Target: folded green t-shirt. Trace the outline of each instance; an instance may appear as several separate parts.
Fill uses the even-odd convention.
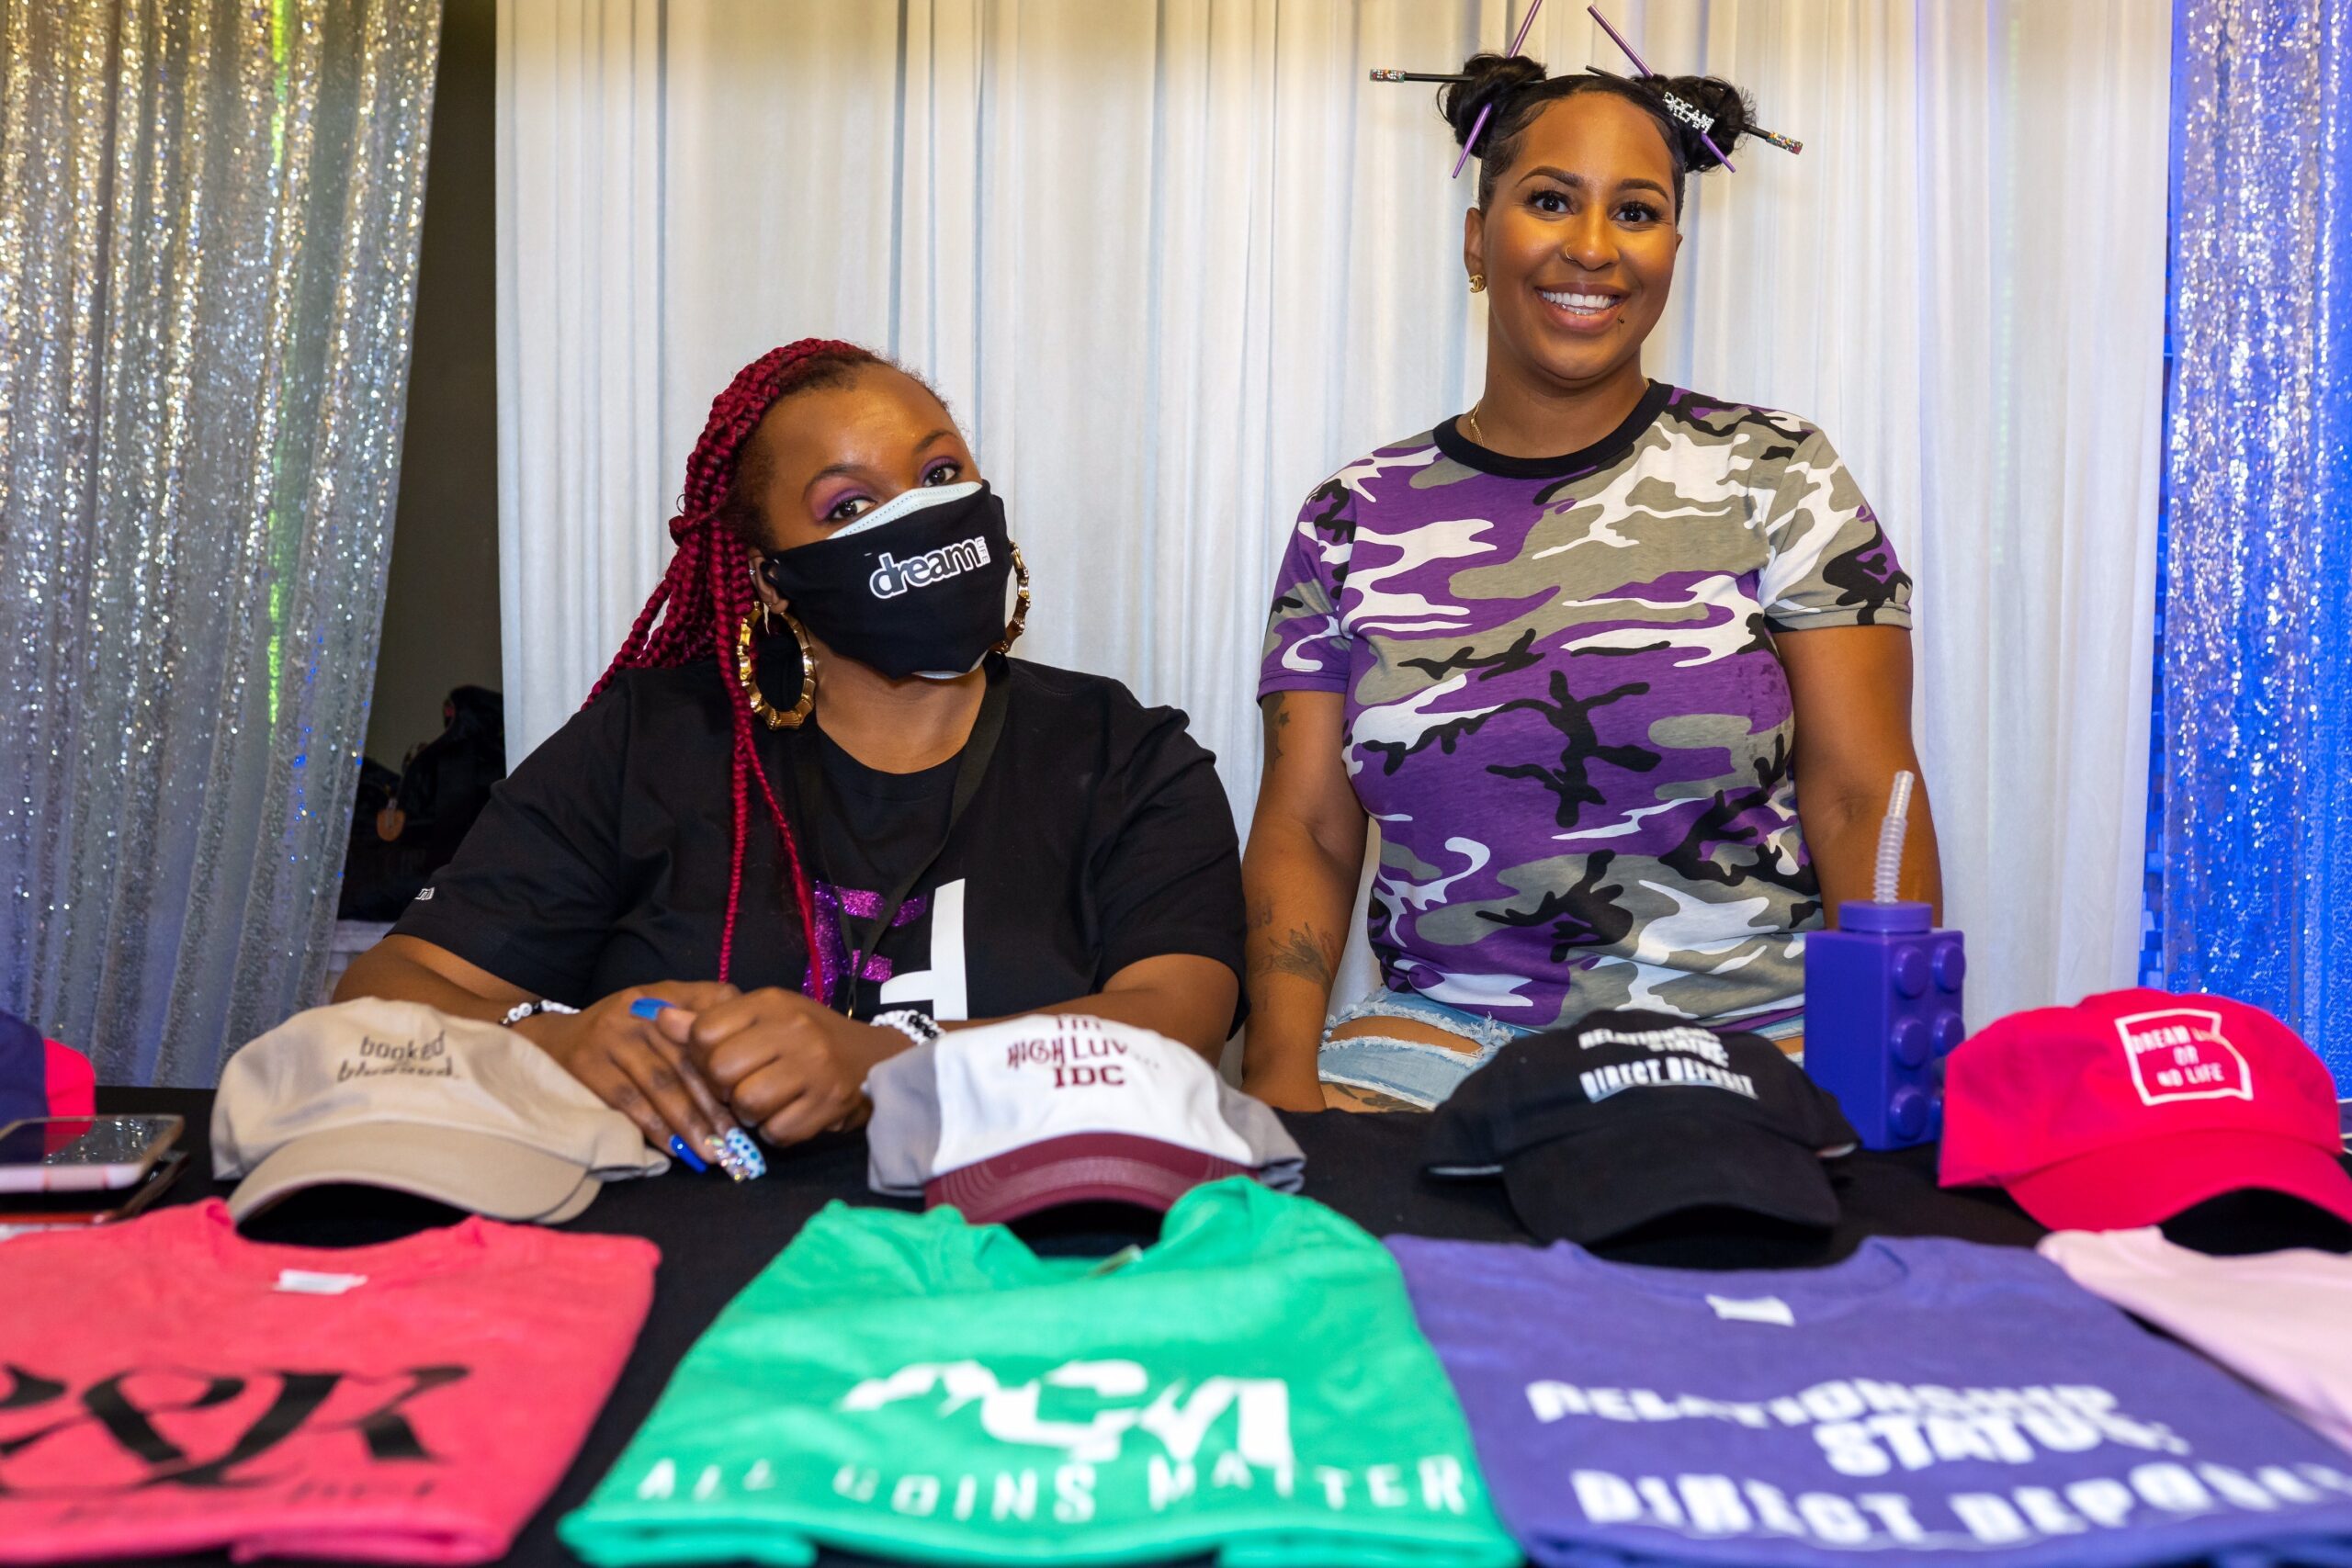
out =
[[[1159,1243],[1109,1262],[1039,1258],[1003,1226],[969,1226],[950,1208],[923,1214],[830,1205],[739,1295],[688,1352],[648,1421],[588,1502],[560,1523],[561,1539],[593,1564],[619,1565],[734,1559],[801,1565],[820,1543],[883,1557],[960,1562],[1114,1562],[1214,1552],[1227,1565],[1506,1565],[1520,1560],[1491,1510],[1456,1400],[1414,1320],[1395,1261],[1371,1236],[1324,1206],[1236,1178],[1193,1190],[1170,1211]]]

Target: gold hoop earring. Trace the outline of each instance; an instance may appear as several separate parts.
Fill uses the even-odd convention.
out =
[[[999,654],[1006,653],[1024,632],[1026,617],[1031,606],[1030,579],[1019,548],[1014,547],[1012,553],[1018,586],[1016,606],[1001,640],[989,651]]]
[[[811,645],[802,626],[787,611],[783,617],[798,644],[804,673],[798,698],[791,710],[779,710],[768,703],[757,683],[754,652],[753,626],[754,615],[747,614],[740,625],[736,637],[737,654],[737,678],[747,697],[753,714],[771,728],[798,728],[813,711],[818,681]],[[758,615],[764,616],[767,612],[763,604]]]
[[[1468,279],[1469,291],[1473,293],[1481,293],[1486,290],[1487,281],[1483,274],[1471,274]]]

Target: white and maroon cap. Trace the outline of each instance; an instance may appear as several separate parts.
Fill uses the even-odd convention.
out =
[[[875,1110],[867,1130],[870,1187],[878,1193],[923,1199],[927,1206],[952,1204],[971,1223],[1000,1223],[1067,1203],[1109,1200],[1164,1211],[1192,1187],[1231,1175],[1250,1175],[1283,1191],[1302,1186],[1304,1155],[1268,1106],[1229,1086],[1195,1051],[1141,1027],[1084,1016],[1037,1015],[945,1033],[876,1066],[865,1085]]]

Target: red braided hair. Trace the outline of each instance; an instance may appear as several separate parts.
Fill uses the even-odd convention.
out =
[[[624,670],[681,666],[711,657],[725,673],[733,728],[731,768],[732,834],[729,880],[718,964],[720,980],[729,974],[742,884],[751,784],[755,781],[783,851],[784,868],[810,960],[801,989],[822,1002],[831,994],[828,956],[820,950],[813,886],[792,829],[756,753],[753,715],[748,695],[732,675],[736,630],[758,604],[751,576],[753,551],[742,533],[750,508],[737,483],[741,451],[769,411],[785,397],[813,387],[837,384],[859,367],[888,362],[854,344],[811,338],[774,349],[741,370],[713,403],[703,433],[688,458],[681,511],[668,525],[677,550],[613,661],[589,695],[592,702]]]

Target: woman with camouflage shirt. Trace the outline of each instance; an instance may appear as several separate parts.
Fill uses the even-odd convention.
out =
[[[1665,100],[1697,106],[1727,152],[1749,123],[1738,90],[1713,79],[1547,78],[1532,61],[1478,55],[1445,96],[1446,115],[1465,141],[1485,107],[1478,203],[1465,218],[1464,268],[1490,301],[1487,383],[1470,412],[1349,464],[1309,495],[1284,555],[1261,674],[1267,763],[1244,866],[1250,902],[1248,1088],[1279,1107],[1429,1108],[1511,1037],[1606,1008],[1642,1007],[1768,1033],[1793,1050],[1802,1034],[1804,932],[1869,887],[1873,834],[1894,771],[1919,768],[1910,732],[1909,579],[1827,438],[1801,419],[1647,382],[1638,357],[1671,287],[1685,174],[1718,160]],[[1382,829],[1368,927],[1383,985],[1328,1022],[1332,977],[1362,865],[1367,814]],[[1934,835],[1919,802],[1903,880],[1906,897],[1940,899]]]

